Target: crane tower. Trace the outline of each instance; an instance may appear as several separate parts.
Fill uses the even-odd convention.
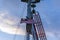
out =
[[[33,37],[33,40],[47,40],[44,29],[42,23],[39,13],[40,12],[36,12],[34,8],[37,6],[35,4],[40,2],[40,0],[20,0],[23,2],[27,3],[27,14],[26,18],[21,18],[21,22],[19,23],[26,23],[26,32],[27,36],[26,34],[26,40],[30,40],[30,33]]]

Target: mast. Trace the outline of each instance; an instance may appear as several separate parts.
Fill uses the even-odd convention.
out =
[[[27,5],[27,19],[32,19],[31,7],[31,0],[28,0]],[[32,24],[30,24],[26,23],[26,32],[27,36],[26,34],[26,40],[30,40],[30,36],[31,32]]]
[[[41,17],[40,19],[39,12],[37,16],[35,9],[34,11],[35,6],[36,7],[35,3],[37,3],[41,1],[39,0],[21,0],[22,2],[26,2],[27,4],[27,14],[26,19],[22,18],[21,21],[21,23],[26,23],[26,32],[27,36],[26,34],[26,40],[30,40],[30,33],[33,37],[33,40],[48,40],[46,38],[45,32],[43,28],[41,20],[40,21]],[[40,32],[39,29],[38,28],[40,28]],[[33,16],[33,14],[34,14],[34,15]],[[35,19],[35,17],[36,17],[36,18]],[[37,21],[37,19],[38,19],[38,20]],[[41,29],[42,29],[42,30],[41,31]],[[39,39],[39,38],[40,38],[41,39]],[[32,9],[32,8],[33,8],[33,9]]]

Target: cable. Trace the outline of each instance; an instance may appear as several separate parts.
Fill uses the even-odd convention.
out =
[[[16,40],[16,36],[18,36],[16,34],[18,30],[16,28],[15,34],[13,38],[13,40]],[[19,24],[18,23],[17,28],[19,28]]]
[[[23,17],[23,15],[25,11],[24,10],[26,9],[26,7],[23,7],[22,11],[23,10],[21,13],[20,17]],[[16,28],[15,35],[14,35],[13,40],[16,40],[16,37],[17,36],[16,34],[18,30]],[[20,23],[18,25],[17,28],[19,28],[20,25],[19,25]],[[24,12],[23,11],[24,11]]]

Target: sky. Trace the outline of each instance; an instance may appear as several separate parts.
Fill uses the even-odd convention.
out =
[[[21,0],[0,0],[0,40],[14,40],[14,38],[15,38],[15,40],[25,40],[26,39],[26,31],[25,31],[26,27],[25,26],[27,25],[24,23],[23,24],[20,24],[20,20],[21,18],[25,18],[27,13],[27,3],[23,3],[23,2],[21,2]],[[36,8],[34,9],[40,13],[41,19],[43,24],[43,26],[45,30],[46,36],[47,37],[47,40],[60,40],[60,0],[42,0],[41,2],[36,4]],[[17,36],[15,37],[15,36]],[[15,35],[16,34],[16,35]]]

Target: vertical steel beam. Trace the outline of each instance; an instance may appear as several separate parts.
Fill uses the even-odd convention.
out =
[[[31,9],[31,0],[28,0],[27,9],[27,19],[31,19],[32,18]],[[30,40],[30,36],[32,24],[26,24],[26,28],[27,34],[27,39],[25,40]]]
[[[31,0],[28,0],[27,9],[27,17],[30,18],[32,17],[31,10]]]
[[[33,37],[34,40],[38,40],[38,37],[36,29],[34,23],[32,26],[32,31],[31,29]]]
[[[26,24],[27,34],[27,40],[30,40],[29,36],[30,38],[29,34],[31,33],[33,36],[33,40],[38,40],[38,38],[36,32],[34,25],[35,24]],[[31,13],[31,0],[28,0],[27,11],[27,18],[29,19],[33,19],[33,13]]]

